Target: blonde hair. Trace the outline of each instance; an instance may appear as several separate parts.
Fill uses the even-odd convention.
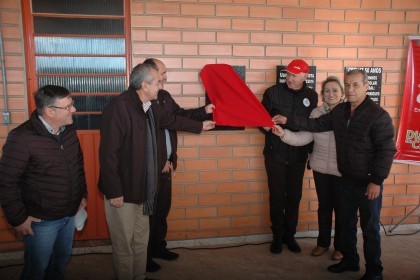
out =
[[[321,95],[323,98],[324,94],[325,85],[330,82],[336,82],[339,86],[341,90],[342,96],[344,95],[344,87],[342,82],[338,77],[334,76],[329,76],[322,82],[321,87]]]

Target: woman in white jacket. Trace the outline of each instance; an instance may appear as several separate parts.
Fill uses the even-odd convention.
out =
[[[340,191],[341,175],[337,167],[335,138],[332,131],[316,133],[303,131],[293,132],[276,125],[272,132],[280,137],[282,141],[290,145],[298,146],[305,145],[314,141],[313,151],[310,156],[310,165],[313,170],[313,173],[319,205],[318,212],[318,222],[319,234],[317,240],[317,245],[312,252],[312,256],[320,256],[328,250],[331,243],[331,234],[333,210],[337,218],[338,206],[338,195]],[[338,104],[344,101],[344,92],[342,83],[337,77],[331,76],[322,82],[321,96],[324,103],[312,111],[310,117],[315,118],[327,113],[333,109]],[[335,223],[334,250],[331,258],[334,260],[341,260],[342,256],[340,249],[339,233],[340,229],[340,221],[336,218]]]

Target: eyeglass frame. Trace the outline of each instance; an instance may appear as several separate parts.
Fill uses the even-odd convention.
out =
[[[75,102],[73,99],[72,102],[70,105],[64,107],[54,106],[54,105],[47,107],[50,108],[62,109],[65,110],[70,111],[73,106],[74,108],[74,104]]]

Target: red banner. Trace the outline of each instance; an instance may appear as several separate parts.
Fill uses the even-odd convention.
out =
[[[420,36],[412,37],[410,36],[407,65],[406,77],[404,93],[401,116],[396,145],[397,147],[397,151],[394,161],[403,163],[420,165]]]

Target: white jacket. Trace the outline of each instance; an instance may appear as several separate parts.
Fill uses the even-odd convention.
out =
[[[302,146],[314,141],[313,151],[310,155],[310,165],[313,170],[318,172],[342,177],[337,166],[336,148],[334,135],[334,131],[320,132],[316,133],[304,131],[295,132],[285,129],[285,135],[281,140],[285,143],[295,146]],[[327,113],[324,104],[312,110],[310,118],[316,118]]]

